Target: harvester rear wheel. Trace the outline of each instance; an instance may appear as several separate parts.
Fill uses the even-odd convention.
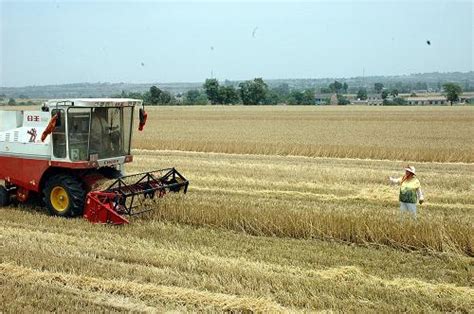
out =
[[[86,192],[83,187],[83,185],[79,180],[72,176],[60,174],[62,175],[56,175],[50,178],[46,183],[43,190],[44,195],[43,200],[47,207],[50,214],[65,217],[74,217],[82,214],[84,209],[84,204]]]
[[[0,185],[0,207],[7,206],[10,204],[10,195],[9,193],[4,186]]]

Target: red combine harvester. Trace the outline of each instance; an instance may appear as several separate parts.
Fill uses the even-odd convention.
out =
[[[131,144],[135,107],[139,106],[139,131],[143,130],[147,116],[141,100],[129,99],[63,99],[49,101],[43,104],[40,111],[0,111],[0,180],[4,180],[4,185],[0,185],[0,206],[7,206],[13,198],[20,202],[25,202],[33,195],[40,195],[49,212],[53,215],[72,217],[82,215],[88,220],[95,223],[125,224],[129,222],[127,217],[151,210],[142,208],[150,200],[157,199],[169,192],[187,191],[189,183],[176,169],[172,168],[124,176],[123,165],[133,160],[131,153]],[[97,190],[98,186],[105,186],[105,189]]]

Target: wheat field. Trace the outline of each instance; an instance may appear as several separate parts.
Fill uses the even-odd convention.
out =
[[[327,157],[448,162],[474,162],[474,107],[411,107],[311,106],[227,106],[177,107],[156,107],[149,109],[151,113],[148,124],[160,133],[148,132],[137,134],[136,146],[152,150],[158,149],[246,154],[289,155],[316,157]]]
[[[395,311],[446,311],[471,312],[474,306],[474,176],[472,131],[474,108],[417,108],[201,107],[151,108],[146,131],[134,136],[134,162],[125,169],[131,173],[174,166],[191,181],[188,195],[170,195],[156,203],[152,212],[132,219],[132,224],[122,227],[93,225],[82,219],[63,219],[48,216],[41,207],[33,205],[12,206],[0,209],[1,312],[65,311],[134,311],[138,312],[191,311],[281,312],[322,311],[390,312]],[[426,203],[419,207],[417,221],[398,213],[397,187],[388,184],[388,176],[399,175],[408,162],[415,165],[425,193]],[[416,120],[405,124],[410,115]]]

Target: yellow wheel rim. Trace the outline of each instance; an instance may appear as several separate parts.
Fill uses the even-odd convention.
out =
[[[59,212],[63,212],[66,211],[69,206],[69,197],[66,191],[63,187],[58,186],[53,188],[50,195],[50,199],[51,203],[55,210]]]

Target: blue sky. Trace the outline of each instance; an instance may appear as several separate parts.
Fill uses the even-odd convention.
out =
[[[345,77],[367,75],[386,75],[428,72],[473,71],[473,5],[471,1],[326,1],[300,2],[278,1],[202,2],[150,1],[144,2],[114,1],[64,1],[0,1],[0,50],[0,86],[15,86],[94,82],[200,82],[212,75],[217,78],[235,80],[261,77],[265,79],[296,78]]]

